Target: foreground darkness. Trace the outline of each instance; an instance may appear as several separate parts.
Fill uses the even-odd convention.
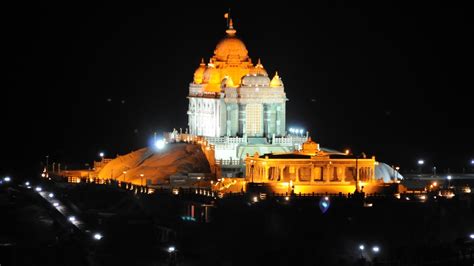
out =
[[[209,198],[185,193],[175,196],[168,192],[148,195],[135,195],[109,186],[89,184],[71,185],[42,184],[45,189],[53,191],[60,200],[75,208],[79,217],[91,227],[99,230],[105,235],[101,241],[93,241],[80,232],[71,230],[52,209],[41,201],[32,191],[19,188],[2,189],[0,210],[3,215],[1,230],[2,244],[0,248],[2,265],[171,265],[166,248],[173,244],[177,250],[177,265],[370,265],[361,263],[358,247],[362,243],[369,249],[361,255],[376,265],[470,265],[474,262],[472,242],[467,240],[467,235],[474,230],[474,209],[472,205],[473,197],[430,200],[426,202],[406,201],[383,197],[371,199],[374,207],[364,208],[362,200],[330,197],[330,208],[323,214],[318,206],[319,198],[277,198],[251,203],[250,196],[230,196],[220,200],[214,200],[215,206],[210,213],[210,223],[200,222],[199,207],[195,209],[197,221],[185,221],[181,218],[192,204],[199,206],[198,202],[209,202]],[[164,238],[159,228],[166,228],[174,232],[168,240]],[[382,251],[375,256],[370,250],[376,244]],[[460,259],[462,252],[468,255]],[[12,242],[12,247],[3,244]]]

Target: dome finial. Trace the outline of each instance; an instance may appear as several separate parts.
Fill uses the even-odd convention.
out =
[[[230,36],[234,36],[236,32],[236,31],[233,26],[233,21],[230,15],[230,9],[229,7],[229,11],[227,14],[226,12],[224,16],[227,20],[227,24],[228,30],[227,28],[226,33]]]
[[[205,66],[205,63],[204,58],[201,58],[201,60],[200,65]]]

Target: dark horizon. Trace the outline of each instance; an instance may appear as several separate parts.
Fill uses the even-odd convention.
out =
[[[448,8],[418,4],[395,9],[391,3],[376,7],[366,4],[320,2],[313,8],[295,3],[286,4],[240,2],[231,4],[218,2],[186,3],[187,9],[180,6],[181,2],[159,2],[151,6],[105,4],[90,6],[77,6],[61,3],[26,7],[12,2],[8,8],[6,32],[8,79],[1,109],[4,135],[0,174],[35,174],[48,154],[50,161],[68,165],[81,164],[99,159],[98,152],[103,151],[108,156],[127,153],[147,145],[153,133],[186,127],[188,85],[202,57],[208,60],[219,40],[224,37],[225,23],[223,15],[230,6],[238,36],[244,41],[254,63],[259,57],[271,77],[276,70],[282,78],[287,96],[287,127],[301,127],[310,131],[312,138],[322,146],[342,150],[346,148],[376,156],[377,160],[401,167],[401,172],[417,168],[417,159],[425,159],[425,172],[435,165],[440,173],[449,167],[452,172],[467,169],[474,156],[474,131],[472,98],[468,90],[472,87],[474,30],[473,19],[466,8]]]

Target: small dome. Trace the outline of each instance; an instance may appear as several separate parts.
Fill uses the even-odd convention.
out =
[[[269,80],[268,76],[256,74],[248,74],[242,78],[242,83],[241,81],[242,86],[255,87],[259,86],[264,87],[268,87],[270,83],[270,78]]]
[[[221,86],[224,87],[235,87],[235,83],[234,85],[232,78],[229,76],[225,76],[221,83]]]
[[[213,60],[211,60],[203,74],[203,79],[202,83],[208,83],[219,84],[221,80],[220,78],[220,74],[218,69],[216,69],[212,61]]]
[[[205,87],[205,91],[210,92],[220,92],[221,88],[220,87],[221,83],[221,79],[219,70],[215,68],[214,64],[213,64],[212,60],[211,60],[203,74],[203,83],[207,84]]]
[[[268,76],[267,72],[266,71],[261,63],[260,59],[258,59],[258,63],[254,66],[256,67],[251,68],[250,73],[250,74],[261,75]]]
[[[201,61],[200,65],[196,70],[194,73],[194,78],[193,80],[195,84],[201,84],[203,81],[204,73],[206,69],[206,66],[204,62],[204,59],[201,59]]]
[[[272,79],[270,83],[270,87],[282,87],[283,85],[283,83],[281,79],[278,74],[278,72],[276,72],[274,77]]]

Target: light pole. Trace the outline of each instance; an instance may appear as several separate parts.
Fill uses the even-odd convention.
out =
[[[124,179],[124,183],[126,180],[126,175],[127,171],[123,171]]]
[[[424,161],[425,160],[421,159],[419,161],[418,159],[419,170],[419,174],[422,174],[422,167],[424,163]]]
[[[142,183],[144,175],[143,173],[141,174],[140,175],[140,185],[143,186],[143,181]]]
[[[433,177],[437,176],[436,175],[436,166],[434,166],[433,169]]]
[[[100,156],[102,161],[103,161],[104,157],[104,152],[100,152],[99,155]]]
[[[450,175],[447,176],[448,184],[448,188],[450,188],[450,182],[452,178],[452,176]]]
[[[397,166],[395,167],[396,173],[396,181],[398,181],[398,175],[400,168],[401,167]]]
[[[49,170],[49,155],[46,155],[46,172],[50,171]]]

